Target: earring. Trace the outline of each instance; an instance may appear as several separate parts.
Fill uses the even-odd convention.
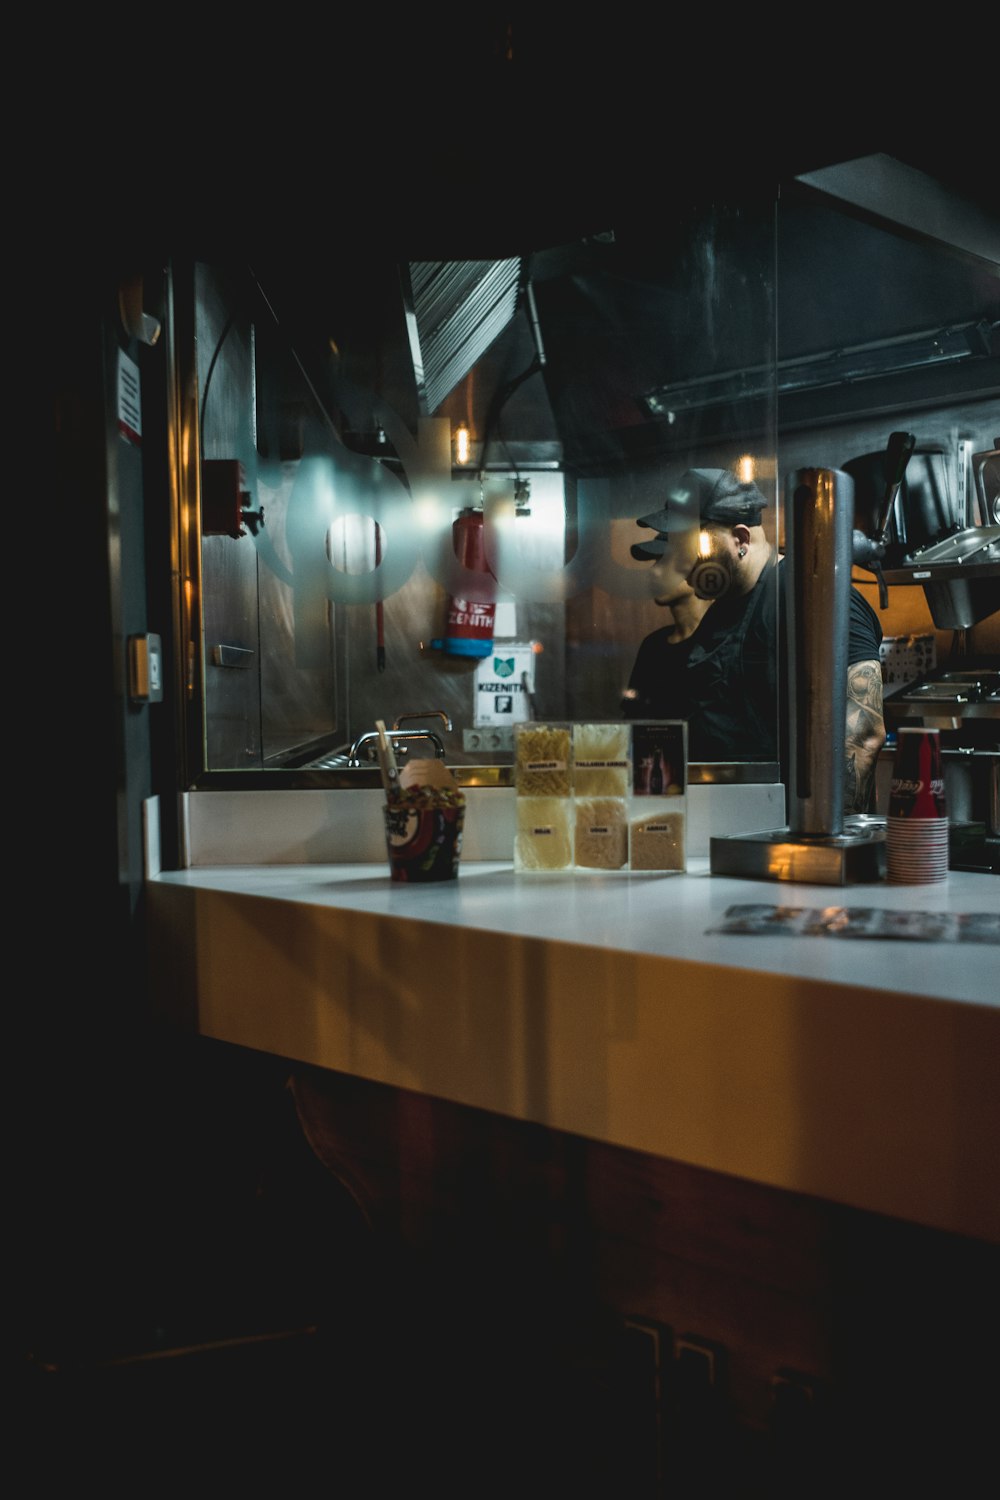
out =
[[[746,556],[747,550],[746,546],[741,546],[738,550],[738,556],[741,560]]]

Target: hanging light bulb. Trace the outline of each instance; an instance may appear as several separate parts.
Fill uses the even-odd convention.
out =
[[[457,427],[454,434],[454,459],[456,463],[463,465],[469,462],[471,447],[471,442],[469,429],[466,423],[462,422]]]

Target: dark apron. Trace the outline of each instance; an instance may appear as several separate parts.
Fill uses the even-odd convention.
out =
[[[712,607],[702,625],[710,628],[696,632],[689,657],[686,680],[690,705],[688,755],[694,761],[778,761],[777,622],[776,610],[767,608],[777,581],[775,564],[766,568],[746,601],[722,600]]]

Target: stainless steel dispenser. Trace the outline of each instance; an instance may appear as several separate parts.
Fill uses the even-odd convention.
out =
[[[791,569],[787,630],[787,671],[789,710],[789,783],[787,789],[787,826],[773,831],[710,839],[710,867],[713,874],[831,884],[878,880],[884,868],[884,825],[881,820],[852,817],[846,830],[843,805],[849,601],[852,566],[854,487],[851,477],[839,470],[814,468],[795,470],[786,477],[785,560],[782,566]]]
[[[786,481],[786,565],[792,567],[792,587],[788,590],[789,778],[787,809],[789,832],[811,837],[842,833],[844,769],[842,749],[846,719],[846,687],[849,593],[852,564],[853,481],[838,469],[795,470]]]

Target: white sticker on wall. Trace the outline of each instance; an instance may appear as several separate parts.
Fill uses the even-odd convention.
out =
[[[514,638],[517,632],[516,611],[515,601],[497,599],[495,607],[495,617],[493,631],[494,638]]]
[[[531,702],[535,678],[535,651],[532,643],[495,642],[493,651],[477,665],[475,690],[474,727],[502,726],[532,719]]]
[[[142,427],[139,370],[138,365],[123,352],[119,350],[118,361],[117,398],[117,409],[119,430],[123,436],[136,445],[141,444]]]

